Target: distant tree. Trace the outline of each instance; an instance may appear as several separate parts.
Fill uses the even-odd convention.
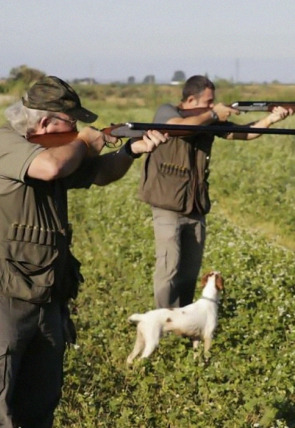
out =
[[[172,78],[172,82],[184,82],[186,79],[185,73],[183,71],[177,70],[179,71],[175,71],[174,74]]]
[[[20,65],[22,66],[16,67],[11,69],[9,76],[9,80],[10,79],[14,81],[21,81],[26,84],[28,84],[32,82],[33,81],[37,80],[45,75],[45,73],[36,69],[30,68],[25,65]]]
[[[97,81],[93,78],[86,77],[84,78],[79,78],[73,79],[71,83],[74,84],[92,85],[98,84],[97,83]]]
[[[127,83],[130,84],[134,84],[135,82],[135,77],[133,76],[129,76],[131,77],[128,77]]]
[[[143,83],[146,84],[154,84],[155,82],[155,76],[153,75],[148,75],[144,78]]]

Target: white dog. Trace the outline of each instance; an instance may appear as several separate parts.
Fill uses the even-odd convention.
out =
[[[149,357],[159,343],[161,336],[166,332],[173,332],[180,336],[190,337],[193,341],[193,348],[196,349],[201,338],[204,342],[204,355],[207,360],[212,341],[212,337],[217,325],[219,296],[221,290],[224,290],[224,280],[219,272],[212,271],[202,277],[201,282],[203,289],[201,297],[195,302],[184,307],[168,309],[155,309],[142,314],[135,313],[129,317],[129,321],[137,323],[137,336],[133,351],[130,354],[127,359],[127,363],[131,364],[135,357],[141,353],[141,358]]]

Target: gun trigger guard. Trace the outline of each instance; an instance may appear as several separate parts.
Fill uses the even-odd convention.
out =
[[[115,144],[115,148],[116,146],[117,148],[122,146],[123,143],[122,138],[118,138],[118,140]]]
[[[114,143],[108,142],[106,140],[105,145],[109,148],[117,148],[121,147],[123,142],[121,138],[118,138],[117,142]]]

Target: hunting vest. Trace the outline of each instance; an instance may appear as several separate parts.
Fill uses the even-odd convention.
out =
[[[200,134],[196,137],[182,138],[177,137],[169,139],[167,143],[161,145],[153,152],[147,155],[143,166],[140,184],[139,198],[152,206],[181,213],[187,215],[193,212],[203,215],[207,214],[210,210],[209,185],[208,181],[210,156],[214,136],[209,134]]]
[[[75,297],[77,290],[77,281],[81,279],[79,275],[79,262],[72,256],[69,248],[71,241],[71,229],[68,224],[67,209],[67,188],[63,180],[47,182],[41,180],[31,179],[26,176],[26,171],[31,161],[43,148],[30,143],[8,127],[2,127],[0,131],[0,263],[0,295],[23,300],[34,303],[43,303],[48,301],[54,296],[62,302],[70,297]]]

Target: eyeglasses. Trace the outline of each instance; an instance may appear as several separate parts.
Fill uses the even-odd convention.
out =
[[[76,119],[66,119],[58,116],[52,115],[51,118],[54,118],[58,120],[62,121],[71,125],[72,127],[76,125],[77,121]]]

